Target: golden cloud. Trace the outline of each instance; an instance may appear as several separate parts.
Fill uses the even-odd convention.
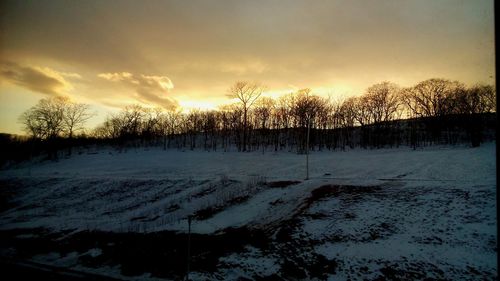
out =
[[[75,78],[79,79],[82,77],[76,73],[59,72],[48,67],[26,66],[20,65],[14,62],[2,61],[0,64],[0,79],[33,91],[49,95],[62,95],[67,91],[73,89],[73,86],[68,82],[66,78],[74,79]]]
[[[138,75],[127,72],[118,72],[114,73],[101,73],[96,76],[112,82],[118,82],[135,90],[137,100],[144,103],[152,103],[167,109],[178,107],[178,102],[172,98],[166,96],[170,90],[174,88],[174,85],[168,77],[164,76],[147,75],[141,74]]]

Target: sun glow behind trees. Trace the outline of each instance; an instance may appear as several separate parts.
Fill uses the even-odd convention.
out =
[[[199,147],[199,138],[203,135],[205,149],[216,149],[220,145],[225,151],[234,144],[241,151],[254,150],[257,146],[264,152],[268,146],[274,146],[274,151],[291,145],[300,153],[308,153],[310,130],[314,131],[313,147],[338,147],[340,132],[343,148],[347,144],[352,145],[354,127],[361,126],[361,143],[379,146],[399,144],[402,136],[412,137],[422,131],[425,141],[440,141],[441,130],[448,130],[448,142],[456,142],[460,136],[457,125],[469,135],[475,147],[481,142],[481,125],[484,119],[481,114],[496,112],[496,90],[494,86],[478,84],[468,88],[460,82],[443,79],[428,79],[411,87],[403,88],[393,83],[385,81],[368,87],[363,95],[339,99],[319,96],[307,88],[274,99],[261,96],[266,86],[256,82],[238,81],[227,89],[228,99],[236,102],[213,109],[193,109],[183,112],[178,108],[145,107],[138,104],[127,106],[119,112],[109,114],[105,122],[93,129],[86,130],[85,134],[102,139],[132,140],[137,138],[155,142],[161,139],[165,150],[175,138],[178,145],[192,149]],[[20,120],[25,126],[26,132],[36,139],[53,139],[66,136],[72,138],[76,130],[83,130],[83,123],[90,117],[88,105],[71,102],[66,98],[44,99],[21,115]],[[402,118],[426,118],[408,132],[397,123],[390,125],[392,121]],[[410,143],[416,145],[421,141],[413,138]],[[179,145],[179,135],[183,141]],[[430,129],[431,137],[426,134]]]

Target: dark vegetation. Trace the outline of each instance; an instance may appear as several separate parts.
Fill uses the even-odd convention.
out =
[[[30,137],[22,137],[0,134],[1,163],[17,162],[34,157],[54,159],[72,153],[72,147],[86,148],[88,154],[98,146],[107,145],[122,150],[132,147],[146,147],[150,146],[188,150],[200,149],[210,151],[237,149],[239,151],[292,151],[303,153],[307,150],[306,139],[308,127],[310,131],[309,150],[343,150],[356,147],[373,148],[407,146],[415,148],[437,144],[451,144],[468,143],[475,148],[485,141],[496,139],[496,89],[489,85],[478,85],[467,87],[460,82],[441,79],[430,79],[408,88],[401,88],[391,82],[383,82],[369,87],[363,95],[336,100],[315,95],[308,88],[275,99],[261,97],[264,87],[256,83],[238,82],[229,89],[229,96],[236,99],[237,103],[221,107],[217,110],[207,111],[193,110],[185,114],[178,111],[147,108],[137,105],[128,106],[119,113],[108,116],[104,123],[91,131],[85,131],[83,124],[90,116],[87,106],[70,102],[60,98],[44,99],[23,114],[20,119]]]

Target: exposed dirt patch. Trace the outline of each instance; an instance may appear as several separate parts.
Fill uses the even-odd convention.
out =
[[[147,216],[140,216],[132,218],[129,220],[132,221],[147,222],[154,221],[160,217],[157,215],[151,217]]]
[[[294,185],[301,183],[300,181],[276,181],[272,182],[268,182],[267,185],[268,187],[275,188],[284,188],[289,186]]]
[[[432,264],[423,262],[405,262],[403,267],[402,264],[390,263],[384,262],[380,262],[384,264],[379,270],[381,274],[374,280],[444,280],[443,271],[436,266]],[[421,270],[425,267],[425,271]]]
[[[208,219],[212,217],[218,213],[231,206],[243,203],[249,199],[250,199],[250,195],[243,195],[245,196],[241,196],[233,198],[225,202],[221,205],[210,206],[206,208],[199,210],[194,213],[194,218],[198,220],[204,220]]]
[[[303,215],[310,216],[315,214],[305,214],[308,209],[316,202],[327,198],[334,197],[340,197],[344,200],[350,201],[354,201],[362,199],[364,195],[370,194],[374,194],[382,189],[381,187],[377,186],[360,186],[338,185],[323,185],[311,191],[311,195],[305,199],[301,206],[297,209],[295,213],[293,214],[292,219]]]
[[[351,196],[349,197],[354,197],[362,195],[369,193],[374,193],[381,190],[381,187],[377,186],[359,186],[337,185],[324,185],[316,189],[311,192],[311,196],[308,199],[308,201],[312,202],[326,198],[331,197],[336,197],[342,195]]]

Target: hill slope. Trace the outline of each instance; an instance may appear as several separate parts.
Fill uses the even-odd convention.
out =
[[[55,243],[51,251],[33,251],[23,256],[19,247],[9,254],[44,263],[74,267],[120,277],[130,275],[148,279],[150,273],[158,277],[175,278],[184,274],[184,269],[162,270],[164,263],[155,267],[155,260],[140,266],[141,255],[124,246],[163,235],[159,241],[180,239],[181,243],[164,246],[163,253],[176,249],[184,255],[188,216],[193,216],[192,231],[194,240],[192,268],[197,279],[220,277],[227,280],[264,278],[371,279],[383,278],[414,279],[434,278],[457,279],[496,279],[496,209],[495,143],[490,143],[478,148],[456,147],[434,147],[417,150],[407,149],[355,150],[344,152],[317,152],[310,155],[310,180],[305,180],[305,156],[289,153],[233,153],[189,151],[131,150],[126,153],[105,151],[95,154],[82,154],[56,162],[46,162],[0,172],[5,200],[8,204],[0,215],[1,229],[6,241],[22,243],[23,239],[31,239],[36,242],[48,241],[50,235],[56,235],[58,241],[66,241],[67,248],[62,249],[59,242]],[[131,265],[114,255],[118,250],[130,253],[134,270],[130,272]],[[88,245],[88,249],[78,250],[75,239],[99,241]],[[144,233],[142,238],[129,237],[129,233]],[[215,246],[228,247],[226,251],[216,250]],[[105,240],[116,246],[102,246]],[[211,269],[204,266],[209,262],[215,264]],[[9,244],[3,243],[4,256]],[[125,241],[119,246],[112,240]],[[151,252],[163,252],[152,247]],[[116,265],[107,269],[104,264]],[[180,266],[171,261],[171,267]],[[69,257],[60,252],[70,252]]]

